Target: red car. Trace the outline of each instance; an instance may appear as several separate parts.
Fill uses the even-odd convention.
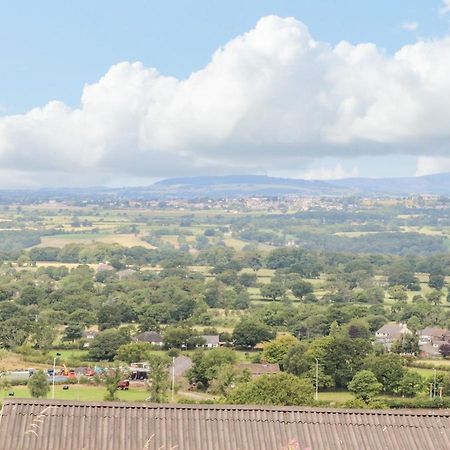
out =
[[[122,390],[128,390],[129,388],[130,383],[129,380],[123,380],[118,383],[118,388]]]

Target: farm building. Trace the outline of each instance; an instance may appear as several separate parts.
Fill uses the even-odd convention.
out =
[[[159,346],[163,346],[163,339],[162,335],[156,332],[152,331],[145,331],[133,337],[133,340],[137,342],[144,342]]]
[[[348,450],[442,450],[450,448],[450,412],[439,410],[432,411],[376,410],[334,410],[317,408],[221,405],[199,405],[139,404],[95,402],[77,402],[21,399],[5,400],[0,417],[0,450],[98,450],[102,449],[115,450],[170,450],[284,450],[288,448],[303,450],[343,449]]]

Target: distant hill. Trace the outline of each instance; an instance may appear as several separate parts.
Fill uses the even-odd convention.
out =
[[[450,195],[450,173],[439,174],[416,177],[388,178],[373,179],[367,178],[353,178],[329,181],[333,186],[346,187],[367,195],[374,194],[400,195],[419,194]]]
[[[99,187],[79,188],[51,188],[32,190],[0,190],[0,204],[21,201],[28,203],[43,201],[51,199],[64,200],[74,200],[84,204],[91,201],[104,200],[128,200],[132,199],[143,200],[147,199],[194,198],[208,197],[212,198],[258,196],[282,196],[292,194],[308,196],[399,196],[428,194],[450,196],[450,174],[438,174],[419,177],[391,178],[372,179],[368,178],[352,178],[337,180],[309,180],[250,175],[205,176],[174,178],[162,180],[149,186],[114,188]]]
[[[164,192],[173,194],[177,193],[182,196],[203,195],[221,196],[244,195],[283,195],[287,194],[314,195],[412,195],[430,194],[441,195],[450,195],[450,174],[439,174],[419,177],[389,178],[372,179],[368,178],[352,178],[336,180],[310,180],[270,177],[258,175],[201,176],[196,177],[173,178],[160,181],[151,186],[156,191]]]

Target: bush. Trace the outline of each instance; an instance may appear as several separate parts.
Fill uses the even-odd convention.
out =
[[[426,396],[423,396],[415,398],[409,398],[387,399],[385,401],[389,408],[421,408],[425,409],[434,408],[450,408],[450,397],[436,397],[431,399]]]

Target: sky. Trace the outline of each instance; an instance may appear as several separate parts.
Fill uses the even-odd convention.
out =
[[[377,177],[425,175],[450,170],[450,0],[320,0],[180,0],[78,1],[74,2],[18,0],[0,3],[0,187],[135,185],[173,176],[249,173],[316,179],[362,176]]]

